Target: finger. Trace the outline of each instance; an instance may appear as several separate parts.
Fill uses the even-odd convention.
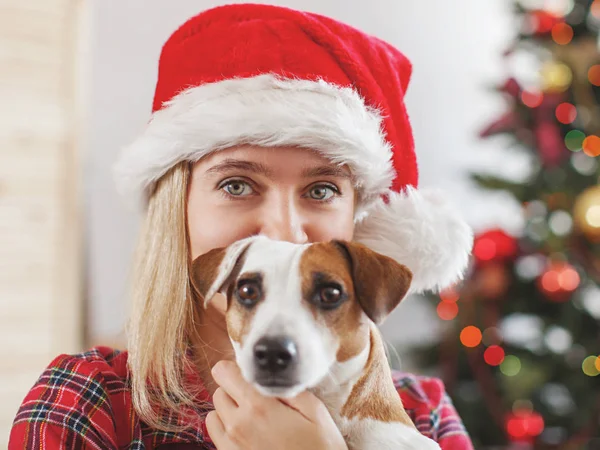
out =
[[[229,417],[233,417],[232,416],[238,408],[238,406],[235,402],[224,389],[218,388],[213,395],[213,403],[215,408],[218,412],[221,418],[225,421],[227,421]]]
[[[219,450],[226,450],[234,447],[232,445],[228,437],[223,423],[221,419],[216,411],[212,411],[207,414],[205,421],[206,427],[210,438],[217,448]]]
[[[257,401],[261,396],[243,377],[239,368],[236,363],[232,361],[223,360],[214,365],[212,373],[214,379],[219,385],[233,400],[238,405],[247,402]]]
[[[283,399],[279,399],[293,409],[297,411],[310,421],[316,423],[321,421],[328,416],[330,417],[329,412],[321,400],[316,397],[315,395],[308,391],[304,391],[295,397]]]

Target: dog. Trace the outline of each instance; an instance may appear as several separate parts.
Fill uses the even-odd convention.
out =
[[[408,268],[357,243],[336,240],[322,243],[300,244],[272,240],[262,236],[253,236],[236,242],[228,247],[213,250],[195,259],[190,270],[192,286],[206,307],[216,293],[221,292],[227,295],[226,321],[236,360],[244,378],[265,396],[292,397],[308,389],[323,401],[351,450],[432,450],[440,448],[435,442],[419,433],[408,416],[393,383],[382,339],[377,327],[405,296],[410,286],[412,275]]]

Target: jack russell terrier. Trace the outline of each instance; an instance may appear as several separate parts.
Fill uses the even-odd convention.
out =
[[[217,292],[227,293],[226,323],[238,365],[244,378],[265,396],[292,397],[308,389],[324,402],[351,450],[428,450],[441,449],[436,443],[419,433],[408,416],[394,387],[381,336],[376,326],[395,308],[408,291],[413,274],[406,267],[357,243],[341,241],[300,245],[256,236],[239,241],[226,248],[212,250],[194,260],[191,279],[194,288],[204,300],[204,308]]]

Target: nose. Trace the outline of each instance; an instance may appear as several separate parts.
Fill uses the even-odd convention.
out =
[[[274,240],[285,241],[300,244],[308,242],[308,237],[304,229],[304,220],[299,206],[292,200],[282,198],[282,196],[274,196],[273,200],[265,203],[263,212],[261,210],[261,227],[260,234],[268,237]]]
[[[283,336],[278,337],[263,337],[254,345],[254,358],[256,366],[260,371],[272,374],[278,374],[293,366],[297,359],[297,347],[293,340]]]

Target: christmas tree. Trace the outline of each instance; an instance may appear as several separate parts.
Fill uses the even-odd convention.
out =
[[[484,189],[505,190],[523,205],[524,228],[514,236],[501,229],[483,230],[476,235],[471,266],[465,280],[452,288],[430,297],[440,318],[446,326],[436,346],[416,349],[414,357],[424,369],[436,367],[477,448],[600,449],[600,235],[600,196],[598,156],[600,152],[600,54],[598,50],[598,33],[600,22],[600,0],[545,1],[534,10],[530,1],[515,3],[515,15],[521,25],[517,37],[503,56],[509,59],[519,52],[527,52],[539,62],[539,71],[527,84],[512,77],[494,89],[494,95],[502,95],[507,101],[507,112],[481,132],[482,139],[503,135],[512,147],[524,151],[532,163],[528,178],[519,183],[494,176],[474,174],[472,179]]]

